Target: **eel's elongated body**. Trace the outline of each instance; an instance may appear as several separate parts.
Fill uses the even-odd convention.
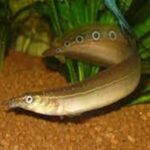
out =
[[[54,115],[58,116],[67,115],[74,115],[78,114],[103,107],[111,104],[125,97],[135,90],[139,82],[140,78],[140,60],[137,52],[135,43],[132,39],[125,37],[118,27],[96,25],[92,26],[86,27],[77,32],[68,35],[59,43],[55,49],[46,52],[45,56],[61,55],[77,59],[81,59],[86,60],[90,62],[104,65],[109,67],[95,76],[88,79],[82,82],[68,87],[47,91],[33,93],[29,94],[25,94],[9,101],[9,107],[14,108],[18,107],[38,113],[46,115]]]

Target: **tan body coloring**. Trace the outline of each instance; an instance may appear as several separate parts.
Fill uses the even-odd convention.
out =
[[[35,112],[47,115],[54,115],[58,116],[67,115],[74,115],[88,111],[100,108],[111,104],[125,97],[135,90],[139,82],[140,78],[140,61],[139,57],[137,53],[136,46],[134,40],[128,39],[122,34],[119,28],[115,27],[95,25],[96,26],[86,27],[78,32],[69,35],[65,37],[63,41],[57,47],[51,51],[48,51],[44,54],[50,56],[61,55],[77,59],[81,59],[97,64],[101,64],[109,67],[95,76],[84,81],[68,87],[49,91],[35,93],[31,94],[32,102],[28,103],[27,95],[21,96],[12,100],[10,103],[10,107],[19,107]]]

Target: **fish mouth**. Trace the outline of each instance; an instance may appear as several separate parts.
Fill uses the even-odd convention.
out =
[[[11,99],[7,101],[5,105],[7,105],[10,109],[19,107],[19,103],[18,102],[17,103],[15,99]]]
[[[14,99],[10,99],[8,100],[4,100],[0,101],[0,106],[5,107],[7,107],[11,109],[11,108],[15,108],[20,106],[19,105]]]

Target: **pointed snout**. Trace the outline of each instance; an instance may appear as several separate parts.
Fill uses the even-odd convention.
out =
[[[14,99],[7,99],[9,100],[4,100],[0,101],[0,105],[2,106],[6,106],[7,107],[12,108],[16,107],[16,104]]]
[[[15,108],[19,106],[19,105],[18,101],[14,98],[10,99],[9,99],[2,102],[2,105],[7,107],[11,109],[11,108]]]
[[[10,99],[7,105],[8,105],[9,108],[15,108],[19,106],[17,104],[19,103],[15,102],[15,100],[14,99]]]

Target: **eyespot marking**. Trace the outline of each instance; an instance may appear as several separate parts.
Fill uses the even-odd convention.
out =
[[[94,31],[93,33],[92,31],[92,36],[93,40],[97,41],[98,40],[100,39],[101,35],[99,31]]]
[[[117,33],[115,31],[111,30],[111,32],[110,30],[108,34],[110,39],[112,40],[116,40],[117,38]]]
[[[56,50],[55,48],[56,52],[61,52],[63,50],[60,48],[56,48]]]
[[[70,47],[71,43],[70,45],[70,41],[65,41],[64,44],[65,47]]]
[[[33,97],[30,95],[29,95],[25,97],[25,102],[29,104],[31,104],[33,101]]]
[[[84,41],[84,37],[80,35],[78,35],[75,39],[76,43],[83,43]]]

